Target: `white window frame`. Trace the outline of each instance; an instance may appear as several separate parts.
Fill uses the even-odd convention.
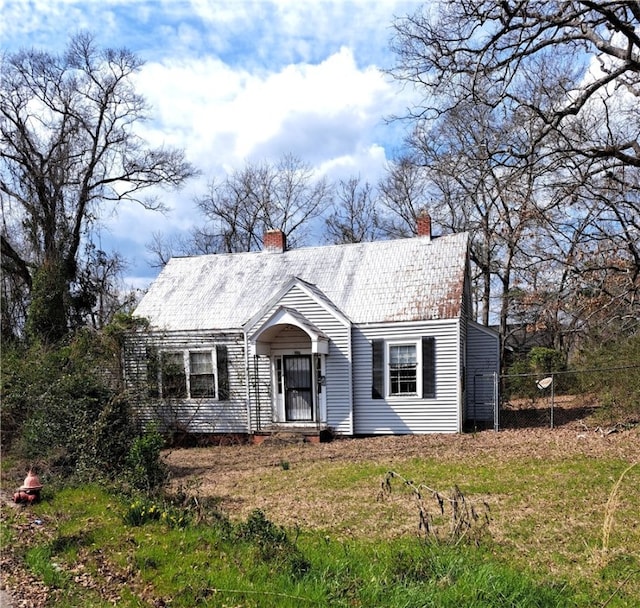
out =
[[[409,339],[385,340],[385,348],[384,352],[385,360],[384,364],[385,376],[385,393],[388,398],[393,399],[421,399],[422,391],[422,357],[421,338]],[[415,370],[416,376],[416,392],[392,393],[391,368],[391,347],[410,346],[415,349],[416,359],[416,366]]]
[[[189,349],[177,348],[173,349],[167,348],[159,352],[160,362],[158,373],[159,375],[158,384],[162,398],[170,398],[192,400],[219,400],[218,369],[216,353],[216,347],[211,348],[203,348]],[[213,379],[214,381],[214,390],[215,396],[199,396],[193,397],[191,393],[191,353],[208,353],[211,358]],[[165,397],[164,392],[163,380],[162,359],[165,354],[177,354],[182,353],[184,373],[185,375],[186,397]]]
[[[187,367],[184,369],[187,376],[187,390],[190,399],[218,399],[218,379],[216,355],[216,348],[211,349],[189,349],[186,353]],[[201,354],[208,354],[211,364],[211,374],[213,377],[213,389],[214,395],[203,395],[194,397],[192,394],[191,377],[197,374],[192,374],[191,367],[191,354]]]

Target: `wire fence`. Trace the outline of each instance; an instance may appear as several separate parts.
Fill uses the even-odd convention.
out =
[[[594,420],[602,425],[612,426],[622,423],[632,417],[634,404],[620,403],[619,395],[607,388],[615,385],[618,374],[633,374],[640,387],[640,365],[629,366],[552,372],[545,374],[508,374],[500,376],[499,405],[496,409],[495,429],[574,427],[583,429],[594,425]],[[640,413],[640,404],[635,404],[635,414]],[[629,405],[633,409],[629,413]]]

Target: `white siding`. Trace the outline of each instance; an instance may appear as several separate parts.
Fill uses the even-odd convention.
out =
[[[251,432],[255,432],[268,426],[273,422],[271,370],[270,358],[266,357],[251,357],[249,363],[249,414],[251,421]]]
[[[282,306],[294,309],[329,337],[329,352],[325,360],[326,364],[325,377],[327,424],[338,434],[353,434],[351,405],[352,393],[350,360],[351,356],[350,333],[344,322],[321,302],[312,297],[300,286],[294,285],[270,310],[266,311],[262,318],[256,325],[258,326],[272,315],[277,308]],[[272,421],[272,409],[271,386],[267,381],[270,376],[266,369],[261,366],[260,422],[264,425]],[[252,423],[254,425],[255,396],[251,395]],[[277,348],[285,346],[278,341]],[[259,358],[266,362],[268,358]],[[281,336],[286,340],[287,334]]]
[[[499,372],[499,337],[494,331],[474,323],[469,323],[468,327],[467,350],[467,405],[466,417],[470,420],[489,422],[493,421],[494,411],[494,401],[497,397],[494,393],[494,374]]]
[[[243,338],[241,334],[226,334],[169,332],[161,334],[138,335],[132,336],[124,351],[127,382],[135,395],[137,413],[143,423],[154,421],[158,423],[162,431],[210,434],[211,433],[246,433],[248,429],[246,406],[245,362]],[[215,350],[217,344],[227,346],[229,393],[229,400],[222,400],[202,398],[196,399],[164,399],[149,395],[147,372],[147,349],[152,348],[165,351],[177,351],[210,349]]]
[[[422,324],[396,324],[354,328],[353,337],[354,371],[354,434],[401,434],[452,433],[461,431],[461,422],[459,348],[460,339],[459,324],[457,320],[427,322]],[[435,337],[436,379],[436,395],[433,399],[389,397],[382,399],[372,399],[372,353],[371,340],[376,339],[394,340],[399,339],[419,339],[423,337]]]

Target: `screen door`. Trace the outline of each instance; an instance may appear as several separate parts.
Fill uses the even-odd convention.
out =
[[[287,421],[308,421],[313,420],[312,372],[311,361],[311,355],[298,355],[294,356],[284,356],[284,366],[285,400],[286,417]]]

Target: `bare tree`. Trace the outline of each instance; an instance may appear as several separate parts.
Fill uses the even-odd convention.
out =
[[[108,254],[91,243],[87,243],[81,260],[82,264],[70,289],[70,323],[72,328],[85,326],[89,326],[97,329],[103,329],[117,312],[129,312],[135,303],[135,295],[133,291],[126,289],[121,278],[127,265],[124,259],[118,254]]]
[[[383,221],[384,231],[387,235],[393,238],[415,235],[417,230],[417,217],[426,209],[431,207],[427,180],[421,166],[423,160],[407,155],[389,163],[387,167],[386,176],[380,180],[378,187],[381,207],[386,211]]]
[[[422,164],[414,170],[422,172],[422,179],[433,201],[430,206],[433,219],[448,232],[470,231],[472,235],[470,251],[478,316],[484,325],[498,321],[503,335],[507,334],[512,288],[521,278],[521,271],[529,262],[529,237],[537,235],[539,204],[536,188],[540,166],[534,163],[518,163],[507,151],[516,130],[522,138],[524,133],[512,116],[504,113],[502,109],[494,109],[468,100],[422,129],[416,129],[409,143],[414,150],[413,161]]]
[[[352,177],[346,180],[341,180],[337,183],[333,212],[325,219],[327,238],[330,243],[337,244],[371,241],[383,236],[375,191],[369,182],[362,183],[358,177]]]
[[[617,217],[617,227],[625,240],[625,247],[633,261],[637,255],[637,194],[640,171],[640,9],[637,2],[623,1],[593,2],[589,0],[525,0],[498,2],[487,0],[439,4],[436,12],[430,5],[395,23],[393,45],[398,61],[390,73],[400,80],[415,85],[422,95],[421,100],[406,116],[426,132],[425,125],[473,105],[509,116],[514,129],[503,141],[503,158],[512,166],[541,163],[546,171],[551,167],[589,165],[589,174],[579,171],[564,175],[574,184],[563,183],[553,196],[558,204],[570,204],[571,200],[559,201],[556,194],[586,187]],[[613,207],[601,185],[612,176],[618,193]]]
[[[295,246],[303,241],[312,221],[323,213],[330,201],[330,189],[326,179],[315,179],[311,167],[296,157],[286,154],[275,164],[266,163],[257,164],[247,163],[243,168],[228,175],[223,181],[210,183],[208,192],[196,202],[208,221],[207,226],[193,234],[193,241],[200,251],[204,249],[210,252],[234,252],[258,250],[261,246],[264,232],[269,229],[279,229],[284,232],[290,245]]]
[[[523,319],[523,302],[528,304],[527,321],[552,333],[554,345],[568,351],[575,336],[591,326],[595,299],[582,297],[588,292],[599,294],[600,310],[608,292],[608,306],[618,316],[633,317],[638,301],[638,192],[640,157],[640,107],[636,101],[640,93],[640,10],[636,2],[613,2],[524,0],[501,2],[476,0],[423,7],[412,15],[396,21],[393,44],[398,64],[389,72],[403,82],[414,85],[422,99],[404,118],[413,122],[412,145],[428,179],[432,215],[453,230],[473,230],[472,256],[479,273],[485,323],[488,304],[500,296],[500,325],[505,331],[511,319]],[[615,307],[624,300],[624,310]]]
[[[141,67],[141,61],[127,49],[98,49],[90,35],[82,33],[72,37],[64,54],[59,56],[35,50],[3,55],[0,66],[0,195],[3,217],[1,240],[3,271],[22,283],[29,304],[27,324],[33,335],[48,340],[57,340],[68,332],[71,307],[70,287],[78,277],[83,239],[108,204],[115,205],[124,200],[135,201],[151,209],[161,208],[160,202],[143,194],[150,186],[177,186],[194,173],[181,151],[147,147],[134,130],[135,124],[147,118],[148,109],[143,98],[135,93],[131,78]]]
[[[469,98],[492,107],[502,105],[537,118],[540,138],[551,135],[557,138],[554,146],[590,157],[616,159],[624,164],[640,166],[640,148],[637,128],[629,128],[629,118],[637,122],[640,111],[637,102],[640,91],[640,6],[634,1],[550,0],[472,0],[468,2],[440,3],[436,12],[427,4],[412,16],[396,21],[393,47],[398,57],[398,63],[391,73],[401,80],[416,83],[424,93],[423,104],[411,113],[415,116],[438,115],[454,107],[461,101]],[[595,115],[602,124],[585,139],[582,127],[591,121]],[[541,78],[549,89],[539,88],[536,98],[530,95],[530,85]],[[626,117],[616,116],[616,109],[622,110]]]
[[[211,253],[215,253],[215,249],[208,240],[201,241],[201,237],[206,237],[198,227],[194,227],[188,235],[178,234],[171,234],[167,235],[161,232],[156,232],[152,233],[150,241],[146,243],[145,247],[147,251],[151,256],[150,264],[152,267],[161,268],[165,266],[173,256],[186,256]]]
[[[586,160],[576,157],[567,159],[565,166],[555,173],[550,195],[554,196],[564,204],[549,205],[539,220],[541,231],[532,251],[526,295],[529,306],[529,322],[550,331],[554,338],[551,346],[568,354],[588,336],[602,340],[628,335],[637,330],[640,305],[638,298],[640,288],[638,254],[640,211],[637,180],[635,188],[628,183],[628,174],[638,171],[633,167],[626,167],[627,178],[616,180],[613,175],[601,176],[597,159]]]

